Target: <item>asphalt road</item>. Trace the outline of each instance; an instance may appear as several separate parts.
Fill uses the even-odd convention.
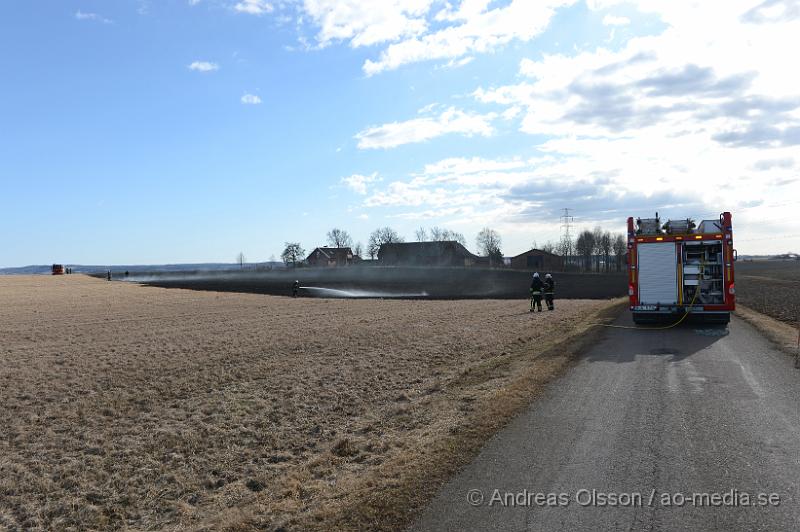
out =
[[[684,326],[664,331],[639,331],[612,329],[561,378],[550,385],[544,396],[487,443],[477,459],[447,483],[414,525],[414,530],[449,531],[484,530],[522,531],[527,530],[800,530],[800,370],[794,369],[792,357],[775,350],[753,327],[735,317],[727,329]],[[592,490],[617,497],[617,503],[601,505],[601,495],[592,499]],[[753,502],[761,493],[767,506],[743,506],[745,493]],[[616,323],[631,324],[627,312]],[[548,502],[568,505],[547,506]]]

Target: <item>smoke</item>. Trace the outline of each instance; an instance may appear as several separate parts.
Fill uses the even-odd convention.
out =
[[[290,296],[295,280],[302,287],[300,295],[307,297],[329,298],[444,299],[485,298],[524,299],[529,298],[530,272],[506,269],[410,267],[385,267],[369,265],[340,268],[299,268],[295,269],[206,271],[132,272],[127,278],[114,271],[114,280],[125,280],[159,287]],[[609,298],[624,295],[627,291],[627,277],[623,274],[593,274],[557,273],[557,298]]]

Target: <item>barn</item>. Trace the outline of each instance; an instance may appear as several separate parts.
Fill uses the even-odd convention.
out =
[[[465,267],[486,264],[488,259],[473,254],[457,241],[435,241],[429,242],[391,243],[381,245],[378,254],[378,263],[383,266],[427,266],[450,267]]]
[[[542,250],[534,248],[511,258],[511,269],[550,271],[559,271],[563,270],[563,260],[561,256]]]

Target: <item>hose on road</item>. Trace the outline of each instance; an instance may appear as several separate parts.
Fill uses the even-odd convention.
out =
[[[701,283],[703,279],[705,270],[705,261],[703,260],[700,265],[700,273],[697,286],[693,297],[689,305],[679,320],[671,324],[665,326],[649,327],[629,326],[599,323],[593,323],[589,326],[598,326],[610,328],[640,330],[665,330],[675,327],[684,321],[689,314],[694,305],[700,291]]]

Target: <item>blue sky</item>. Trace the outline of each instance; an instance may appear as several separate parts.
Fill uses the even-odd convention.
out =
[[[627,215],[644,216],[657,209],[667,216],[713,217],[722,209],[734,211],[740,252],[800,251],[800,225],[796,222],[800,87],[788,50],[799,38],[796,3],[773,0],[716,3],[580,1],[384,0],[374,2],[229,0],[113,1],[32,0],[7,2],[0,24],[0,221],[3,227],[0,267],[49,262],[109,264],[232,261],[240,250],[253,262],[279,255],[285,241],[299,241],[308,251],[323,243],[330,227],[344,228],[364,244],[373,228],[389,225],[411,240],[417,227],[438,225],[462,232],[473,250],[475,234],[485,225],[499,230],[509,256],[560,236],[559,211],[571,207],[578,229],[597,225],[622,231]],[[713,28],[697,22],[715,19]]]

